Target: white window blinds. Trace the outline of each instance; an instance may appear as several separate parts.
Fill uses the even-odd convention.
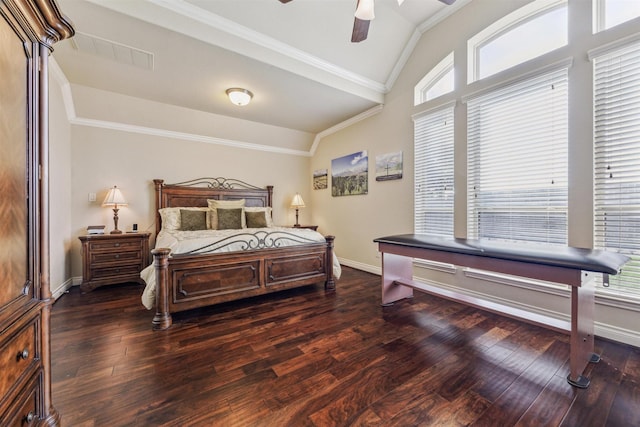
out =
[[[475,238],[567,244],[568,158],[568,70],[564,68],[499,88],[468,101],[468,237]]]
[[[611,289],[640,296],[640,41],[594,58],[595,172],[595,243],[598,248],[619,252],[629,256],[632,260],[624,266],[622,274],[609,277]]]
[[[415,181],[414,204],[414,232],[453,237],[453,216],[454,202],[453,198],[454,170],[454,105],[419,117],[414,119],[414,161]]]

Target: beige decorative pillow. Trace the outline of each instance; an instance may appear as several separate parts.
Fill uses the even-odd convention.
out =
[[[206,215],[206,211],[202,210],[196,210],[180,209],[180,216],[181,222],[180,229],[184,231],[190,231],[203,230],[207,229]]]
[[[208,206],[210,209],[223,208],[240,208],[245,207],[245,199],[227,200],[207,199]]]
[[[229,209],[217,208],[217,230],[234,229],[240,229],[244,228],[242,224],[242,218],[244,215],[242,208],[233,208]]]
[[[266,223],[266,227],[273,227],[274,225],[272,215],[272,208],[270,207],[246,207],[244,208],[245,212],[245,217],[247,212],[264,212],[265,214]],[[251,228],[248,224],[247,222],[247,227]]]
[[[210,229],[220,229],[217,224],[218,224],[218,219],[216,211],[217,208],[231,209],[232,208],[243,208],[245,205],[245,199],[227,200],[207,199],[208,206],[211,210],[209,226]],[[242,223],[242,228],[246,228],[246,221],[243,214],[241,219]]]

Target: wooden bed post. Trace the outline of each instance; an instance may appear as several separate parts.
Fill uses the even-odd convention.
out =
[[[327,244],[327,258],[326,262],[327,268],[327,280],[325,283],[325,290],[335,290],[335,284],[333,272],[333,254],[334,242],[335,236],[331,235],[325,237]]]
[[[172,318],[169,309],[168,295],[169,291],[168,284],[168,270],[170,249],[166,248],[153,249],[152,254],[154,258],[154,262],[156,278],[156,313],[152,321],[153,329],[158,330],[168,329],[172,324]]]
[[[274,186],[272,185],[267,185],[266,188],[268,193],[267,198],[267,205],[268,207],[272,207],[272,202],[273,190]]]
[[[154,179],[155,192],[156,208],[155,216],[156,234],[156,238],[161,229],[161,217],[159,211],[162,207],[162,187],[165,180],[159,179]]]

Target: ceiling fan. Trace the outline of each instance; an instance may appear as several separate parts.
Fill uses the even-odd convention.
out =
[[[351,42],[359,42],[367,39],[370,22],[374,17],[374,0],[357,0],[357,5],[355,13],[354,24],[352,33]],[[452,4],[457,0],[439,0],[439,1],[448,5]],[[279,0],[281,3],[285,4],[293,0]],[[397,0],[400,6],[405,0]]]

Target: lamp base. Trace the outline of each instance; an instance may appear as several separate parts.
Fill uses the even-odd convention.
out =
[[[113,230],[109,233],[112,234],[120,234],[124,233],[120,230],[119,230],[115,229],[117,230]]]

